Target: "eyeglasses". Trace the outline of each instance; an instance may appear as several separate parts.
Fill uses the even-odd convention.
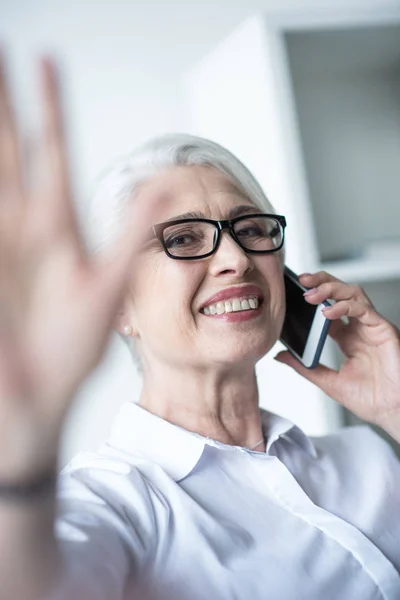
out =
[[[216,251],[220,242],[222,231],[226,229],[237,244],[248,253],[257,253],[264,254],[276,252],[281,249],[284,243],[284,232],[286,225],[286,219],[283,215],[261,214],[257,213],[242,216],[229,220],[213,220],[200,218],[172,220],[154,225],[152,229],[155,237],[159,239],[166,254],[172,259],[189,260],[208,257]]]

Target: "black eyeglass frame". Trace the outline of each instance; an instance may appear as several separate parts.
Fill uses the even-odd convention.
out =
[[[282,215],[263,213],[252,213],[239,216],[233,219],[223,220],[214,220],[203,218],[190,218],[173,220],[156,224],[152,228],[154,235],[160,242],[164,251],[169,258],[179,260],[196,260],[208,257],[215,253],[218,248],[221,238],[221,233],[225,230],[227,230],[236,243],[247,253],[258,254],[270,254],[278,251],[284,246],[285,228],[287,225],[286,218]],[[173,225],[182,224],[189,222],[201,222],[214,225],[217,233],[215,237],[213,250],[205,254],[185,257],[181,257],[173,255],[169,252],[164,240],[163,233],[165,229]],[[240,241],[236,235],[233,226],[238,222],[255,217],[266,217],[274,219],[278,224],[280,228],[282,237],[280,245],[272,250],[252,250],[245,247]]]

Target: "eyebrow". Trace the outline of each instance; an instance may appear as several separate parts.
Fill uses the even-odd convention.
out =
[[[228,214],[228,219],[232,219],[247,213],[264,213],[260,208],[253,205],[247,205],[241,205],[233,207]],[[170,221],[184,219],[208,218],[200,211],[191,211],[172,217],[165,221]]]

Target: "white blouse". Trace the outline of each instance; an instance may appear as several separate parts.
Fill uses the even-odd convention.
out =
[[[389,445],[367,426],[349,427],[328,436],[311,438],[286,419],[262,410],[263,429],[267,439],[267,452],[261,453],[219,443],[180,428],[129,402],[122,406],[114,423],[109,440],[95,452],[84,452],[76,456],[61,472],[58,483],[58,514],[55,525],[55,532],[68,565],[67,573],[51,597],[57,600],[75,598],[87,600],[266,600],[400,600],[400,463]]]

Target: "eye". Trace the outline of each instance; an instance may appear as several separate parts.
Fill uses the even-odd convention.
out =
[[[236,232],[238,236],[249,237],[254,237],[263,236],[267,235],[267,231],[259,225],[255,223],[249,223],[240,227]]]
[[[202,243],[204,237],[198,231],[197,233],[191,230],[192,231],[183,231],[172,234],[165,237],[165,243],[168,249],[179,248],[183,247],[192,246]]]
[[[274,221],[263,218],[260,218],[256,220],[250,220],[239,223],[236,229],[236,233],[239,237],[258,238],[273,238],[280,234],[280,230],[278,224]]]
[[[191,234],[181,234],[179,235],[171,236],[166,240],[166,244],[168,248],[170,248],[188,245],[189,244],[194,243],[196,238]]]

